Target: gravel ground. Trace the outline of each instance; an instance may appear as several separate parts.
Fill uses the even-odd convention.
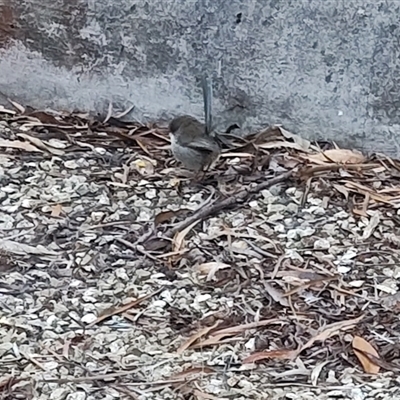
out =
[[[242,140],[231,138],[217,165],[202,181],[189,176],[171,159],[166,131],[154,126],[139,126],[111,117],[106,123],[87,115],[35,111],[14,104],[14,109],[0,108],[0,391],[4,399],[108,399],[394,399],[400,395],[399,361],[400,195],[400,163],[378,154],[368,158],[354,151],[339,149],[332,144],[310,143],[276,126]]]

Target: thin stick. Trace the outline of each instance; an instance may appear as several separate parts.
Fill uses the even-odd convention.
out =
[[[184,229],[199,219],[203,221],[214,215],[218,214],[223,210],[243,202],[252,195],[257,193],[271,186],[286,180],[291,177],[294,171],[289,171],[259,184],[252,188],[246,188],[231,196],[222,200],[217,200],[199,210],[166,232],[165,237],[172,237],[175,233]]]

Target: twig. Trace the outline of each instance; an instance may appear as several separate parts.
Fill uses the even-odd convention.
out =
[[[156,291],[135,300],[129,303],[117,308],[113,308],[97,318],[97,319],[87,325],[86,328],[90,328],[102,321],[112,316],[120,314],[140,304],[144,301],[154,296],[164,290],[164,287],[162,287],[157,290]]]
[[[75,377],[57,378],[52,378],[39,380],[40,382],[51,383],[61,383],[59,384],[67,383],[71,383],[86,382],[96,380],[108,380],[112,378],[118,378],[124,376],[131,375],[135,374],[135,371],[123,371],[119,372],[106,374],[102,374],[90,376]]]
[[[189,226],[197,220],[201,220],[204,221],[213,215],[217,214],[223,210],[231,207],[246,200],[250,196],[259,192],[271,186],[286,180],[292,176],[293,171],[289,171],[276,177],[261,183],[251,188],[246,188],[231,196],[222,200],[216,200],[210,204],[202,208],[166,232],[165,237],[171,237],[176,233]]]
[[[146,250],[141,247],[143,246],[139,246],[135,243],[133,244],[122,238],[115,238],[116,241],[124,245],[134,251],[136,251],[146,256],[154,261],[160,261],[154,256],[153,256],[146,251]]]

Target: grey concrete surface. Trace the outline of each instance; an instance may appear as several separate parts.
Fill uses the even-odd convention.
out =
[[[214,95],[215,119],[220,130],[236,122],[244,131],[271,124],[283,124],[287,129],[309,138],[334,139],[341,145],[400,156],[399,72],[400,68],[400,1],[323,0],[152,0],[0,0],[0,91],[4,94],[0,99],[4,103],[6,96],[38,108],[76,109],[103,112],[111,101],[117,110],[135,106],[131,116],[139,120],[163,120],[182,113],[189,113],[202,118],[202,98],[197,78],[205,71],[211,73],[215,84]]]

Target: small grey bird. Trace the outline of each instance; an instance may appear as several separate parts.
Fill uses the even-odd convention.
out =
[[[187,169],[198,172],[208,169],[212,163],[216,160],[220,153],[220,146],[214,137],[210,136],[212,128],[212,112],[211,108],[212,88],[210,81],[206,78],[203,79],[203,93],[205,116],[205,125],[192,116],[186,115],[174,118],[169,125],[171,140],[171,149],[174,157],[184,165]]]

